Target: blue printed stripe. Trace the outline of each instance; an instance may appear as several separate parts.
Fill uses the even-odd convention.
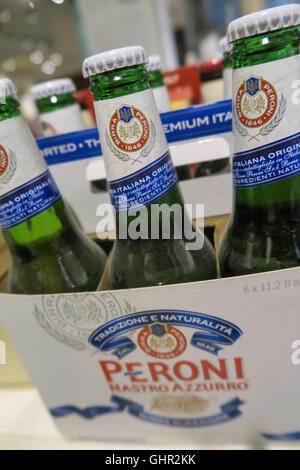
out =
[[[177,174],[173,165],[169,152],[166,153],[150,164],[138,171],[123,178],[109,182],[109,191],[112,203],[115,208],[116,212],[124,212],[148,205],[159,199],[173,188],[176,184],[178,180]]]
[[[67,405],[51,409],[50,411],[53,417],[58,418],[63,418],[73,414],[77,414],[82,418],[90,420],[107,413],[116,413],[127,411],[129,415],[152,424],[183,428],[187,428],[206,427],[229,422],[241,416],[242,412],[239,408],[245,404],[238,396],[220,406],[220,412],[214,415],[198,418],[181,418],[167,417],[144,411],[144,406],[136,402],[112,394],[111,401],[117,406],[95,406],[81,409],[73,405]]]
[[[0,198],[0,204],[1,204],[7,200],[8,200],[13,196],[15,196],[24,191],[28,190],[28,186],[34,186],[34,185],[39,183],[42,179],[49,177],[50,172],[48,171],[50,170],[46,170],[45,172],[33,179],[23,184],[18,186],[12,190],[6,193],[2,196]]]
[[[274,147],[274,146],[278,146],[281,144],[287,143],[295,139],[295,140],[299,140],[300,136],[300,132],[299,132],[282,139],[281,139],[259,147],[253,148],[249,150],[241,152],[235,152],[233,158],[244,156],[252,156],[257,153],[260,154],[263,150],[267,150]]]
[[[231,118],[232,104],[232,100],[224,100],[218,102],[194,106],[161,114],[161,119],[168,143],[171,143],[184,140],[198,138],[232,131],[232,122]],[[37,143],[46,160],[49,165],[57,164],[101,156],[102,152],[99,140],[99,136],[97,128],[93,128],[46,138],[37,139]]]
[[[7,230],[25,222],[49,208],[58,202],[61,197],[60,193],[52,177],[52,176],[48,169],[47,171],[37,177],[7,193],[0,198],[0,228],[3,230]]]
[[[269,184],[287,178],[291,177],[300,173],[300,132],[291,136],[251,150],[234,155],[232,167],[234,185],[238,188],[249,188]]]
[[[146,206],[153,203],[159,199],[160,199],[171,190],[172,190],[177,183],[178,182],[177,178],[177,174],[174,178],[173,182],[169,184],[168,188],[163,191],[160,191],[157,195],[146,201],[142,204],[138,202],[137,202],[129,207],[130,206],[120,208],[118,204],[115,205],[115,211],[119,213],[123,213],[132,211],[137,210],[143,206]],[[112,196],[111,196],[112,201],[113,199],[113,205],[115,200]]]

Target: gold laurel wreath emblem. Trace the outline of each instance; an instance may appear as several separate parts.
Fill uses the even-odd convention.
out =
[[[276,114],[266,125],[262,126],[257,134],[253,135],[249,133],[245,127],[241,125],[237,116],[235,107],[233,110],[233,122],[235,130],[243,137],[249,137],[249,141],[254,140],[260,141],[259,137],[268,135],[276,129],[282,120],[284,116],[286,110],[287,104],[287,100],[285,96],[281,93]]]
[[[151,152],[154,146],[156,139],[156,130],[154,122],[151,119],[150,124],[150,136],[148,141],[146,145],[139,153],[137,157],[130,157],[126,152],[119,150],[112,140],[107,130],[106,131],[105,136],[106,142],[111,152],[120,160],[124,162],[132,161],[130,162],[133,164],[137,162],[143,163],[142,159],[146,158]],[[128,135],[127,139],[130,136]]]
[[[246,96],[243,102],[243,106],[242,108],[245,115],[250,112],[253,111],[253,107],[255,112],[256,113],[260,116],[264,110],[265,106],[265,102],[264,98],[260,95],[258,97],[251,100]]]

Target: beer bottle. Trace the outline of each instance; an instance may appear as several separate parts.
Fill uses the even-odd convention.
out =
[[[78,227],[66,208],[65,204],[29,129],[20,113],[14,85],[9,79],[0,79],[0,227],[10,250],[12,261],[8,283],[8,290],[13,293],[28,294],[39,294],[69,292],[91,291],[97,288],[103,272],[106,259],[105,254]]]
[[[152,89],[156,105],[159,113],[171,111],[171,104],[167,88],[163,82],[162,65],[162,58],[158,55],[149,56],[149,60],[146,66],[146,70],[148,74],[150,88]],[[191,176],[188,164],[175,167],[178,177],[179,181],[189,180]]]
[[[151,55],[147,64],[146,65],[146,69],[149,75],[149,84],[152,89],[157,108],[159,113],[171,111],[171,104],[167,88],[163,82],[162,65],[162,58],[158,55]]]
[[[153,96],[152,91],[149,87],[145,65],[148,59],[144,49],[138,45],[114,50],[98,54],[85,60],[83,66],[84,77],[90,77],[92,90],[94,94],[96,114],[111,199],[116,211],[116,225],[117,237],[108,267],[105,288],[115,289],[162,285],[216,278],[216,263],[214,251],[210,243],[201,231],[203,247],[197,250],[189,249],[185,233],[179,240],[175,238],[173,228],[168,239],[162,236],[163,217],[159,218],[159,237],[122,237],[121,232],[126,224],[134,224],[141,220],[141,230],[150,227],[149,234],[153,223],[153,210],[158,207],[170,208],[174,205],[183,209],[183,201],[177,182],[177,176],[171,160],[165,136]],[[180,222],[185,217],[182,209]],[[139,210],[143,216],[139,220]]]
[[[74,94],[76,90],[74,82],[69,78],[64,78],[60,79],[56,79],[34,85],[31,88],[31,95],[34,100],[38,110],[44,137],[73,132],[84,129],[85,125],[81,113],[80,107],[77,103]],[[65,200],[68,209],[78,226],[82,229],[83,227],[79,217],[69,201]]]
[[[223,65],[221,59],[215,59],[210,61],[202,63],[200,68],[201,76],[201,88],[202,98],[204,102],[210,102],[215,95],[214,91],[219,89],[218,83],[222,77]],[[196,168],[194,174],[196,178],[210,176],[212,175],[227,173],[231,170],[229,158],[223,158],[221,159],[215,159],[199,163]]]
[[[76,90],[74,82],[69,78],[64,78],[60,79],[56,79],[34,85],[31,88],[31,94],[36,104],[41,119],[44,137],[81,130],[85,128],[83,117],[82,118],[80,107],[77,103],[74,94]]]
[[[233,131],[234,145],[233,168],[234,201],[232,214],[228,228],[221,245],[219,256],[220,266],[222,276],[233,276],[294,267],[300,265],[300,128],[299,87],[300,71],[299,42],[300,6],[295,4],[289,4],[248,15],[234,21],[229,25],[228,34],[233,46]]]
[[[222,54],[223,70],[223,79],[224,95],[224,99],[232,99],[232,57],[231,59],[232,44],[228,40],[226,36],[225,36],[220,39],[219,44],[219,49]]]

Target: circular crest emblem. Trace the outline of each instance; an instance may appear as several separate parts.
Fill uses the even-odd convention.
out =
[[[150,133],[150,129],[148,121],[144,114],[139,110],[133,106],[123,105],[116,110],[111,119],[110,124],[110,135],[113,142],[119,149],[128,152],[135,152],[142,149],[146,144],[149,138]]]
[[[3,146],[0,145],[0,176],[5,172],[8,166],[8,156],[6,151]]]
[[[153,357],[161,359],[169,359],[174,358],[180,355],[185,351],[187,344],[185,336],[177,329],[169,325],[160,323],[155,323],[145,328],[140,333],[138,337],[138,343],[141,349],[147,354]]]
[[[52,136],[57,135],[57,132],[54,126],[48,122],[44,121],[42,121],[42,126],[44,137]]]
[[[277,108],[278,100],[277,94],[272,84],[262,78],[263,77],[250,76],[248,79],[244,80],[238,90],[236,98],[236,113],[239,120],[244,126],[251,128],[255,128],[266,124],[275,114]]]
[[[104,295],[96,295],[89,293],[88,294],[58,295],[45,295],[42,299],[42,305],[35,307],[34,314],[41,327],[45,329],[47,333],[57,340],[76,350],[83,350],[87,348],[94,349],[88,343],[88,338],[95,330],[101,324],[123,314],[123,308],[117,300],[112,294],[108,293]]]

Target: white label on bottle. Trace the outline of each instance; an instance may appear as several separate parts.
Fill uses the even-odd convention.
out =
[[[224,68],[223,70],[223,74],[224,92],[224,99],[231,99],[232,97],[232,72],[233,74],[232,68]]]
[[[300,118],[297,82],[300,78],[299,55],[289,58],[234,70],[233,75],[233,124],[234,146],[233,172],[235,186],[242,188],[252,187],[273,182],[300,173]]]
[[[166,139],[155,103],[152,90],[146,90],[141,92],[94,103],[95,107],[100,136],[101,145],[104,158],[111,199],[117,211],[127,210],[149,204],[163,196],[177,183],[177,175],[171,160]]]
[[[171,111],[171,104],[168,92],[166,86],[162,86],[160,87],[156,87],[152,89],[156,104],[157,108],[160,114],[161,113]]]
[[[0,229],[6,230],[15,226],[29,219],[53,205],[60,199],[60,194],[32,135],[28,126],[20,115],[0,122]]]
[[[77,103],[70,106],[65,107],[61,109],[41,114],[40,116],[42,123],[44,137],[67,133],[85,129],[85,125],[84,122],[79,105]]]

